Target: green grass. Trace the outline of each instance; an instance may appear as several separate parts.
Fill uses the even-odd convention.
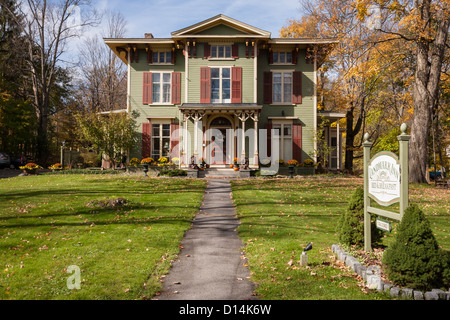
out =
[[[0,299],[139,299],[152,297],[160,288],[159,276],[169,270],[171,261],[179,252],[179,245],[201,203],[206,182],[202,180],[171,178],[144,178],[140,176],[110,175],[41,175],[2,179],[0,183]],[[77,265],[81,271],[81,290],[68,290],[67,281],[72,274],[67,272],[67,267]],[[127,203],[122,206],[111,207],[96,205],[99,202],[118,198],[125,199]]]
[[[45,175],[21,177],[0,180],[0,299],[85,299],[118,300],[150,298],[161,289],[160,276],[168,272],[171,262],[179,252],[179,245],[202,201],[207,181],[200,179],[172,178],[145,178],[141,176],[115,175]],[[362,185],[362,179],[326,177],[319,179],[249,179],[232,181],[233,197],[241,224],[238,230],[244,244],[252,279],[258,284],[257,291],[259,299],[390,299],[384,294],[367,291],[353,273],[340,265],[331,251],[331,244],[338,243],[335,227],[340,214],[345,211],[348,199],[357,186]],[[410,185],[410,200],[419,204],[429,218],[438,243],[446,250],[450,250],[449,190],[437,189],[432,186]],[[81,290],[67,289],[67,280],[73,275],[66,271],[71,264],[81,268]],[[309,242],[313,242],[313,249],[308,252],[309,267],[301,267],[297,262],[303,249]],[[101,206],[97,203],[117,198],[126,199],[126,205],[114,207]],[[394,222],[394,232],[386,235],[384,242],[388,245],[396,231]]]
[[[362,185],[362,179],[352,178],[325,178],[319,179],[272,179],[236,180],[232,182],[233,197],[241,224],[238,231],[245,244],[245,250],[253,280],[258,284],[257,292],[260,299],[281,299],[285,300],[306,299],[390,299],[386,294],[366,290],[355,276],[353,272],[349,272],[336,261],[335,256],[331,251],[331,245],[339,243],[335,228],[340,215],[345,212],[349,197],[357,187]],[[438,241],[444,249],[449,250],[448,230],[450,230],[448,190],[436,189],[431,186],[422,186],[410,185],[410,200],[419,204],[428,216]],[[304,248],[309,242],[313,242],[313,249],[308,251],[309,265],[304,268],[297,263]],[[395,233],[395,229],[391,234],[387,234],[383,241],[387,245]],[[394,229],[398,223],[393,223]]]

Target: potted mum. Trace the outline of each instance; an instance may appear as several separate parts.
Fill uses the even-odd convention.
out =
[[[56,163],[49,167],[50,170],[55,171],[62,170],[63,168],[62,164],[60,163]]]
[[[290,178],[292,178],[294,173],[295,167],[299,165],[299,162],[297,160],[293,159],[289,160],[287,162],[289,170]]]
[[[148,167],[148,166],[154,162],[154,159],[150,157],[146,157],[148,158],[144,158],[141,160],[141,164],[144,168],[144,177],[147,177]]]
[[[298,174],[309,175],[315,174],[315,168],[314,161],[311,159],[307,159],[301,163],[297,169],[297,172]]]
[[[36,170],[39,169],[43,169],[42,167],[34,163],[28,163],[24,166],[18,167],[23,170],[24,170],[24,173],[29,174],[36,174]]]

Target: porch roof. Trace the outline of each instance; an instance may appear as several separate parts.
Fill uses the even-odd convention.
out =
[[[185,103],[178,107],[181,112],[188,111],[202,111],[206,113],[232,113],[246,111],[258,111],[262,109],[262,105],[260,105],[253,103],[239,103],[235,104],[231,103],[212,103],[208,104],[200,103]]]

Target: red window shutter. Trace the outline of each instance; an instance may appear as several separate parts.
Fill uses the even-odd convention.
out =
[[[296,65],[297,63],[298,57],[298,53],[296,49],[292,50],[292,64]]]
[[[297,161],[301,162],[302,158],[302,127],[300,123],[294,123],[293,126],[293,133],[292,131],[293,137],[293,143],[292,147],[293,159],[297,160]]]
[[[143,104],[151,104],[152,100],[152,76],[151,72],[144,72],[143,75]]]
[[[269,51],[269,64],[273,64],[273,51]]]
[[[266,123],[267,137],[267,157],[270,157],[271,155],[271,139],[272,121],[270,120]]]
[[[175,120],[172,120],[171,125],[171,135],[170,140],[171,146],[171,150],[170,152],[171,158],[178,157],[179,153],[178,151],[179,147],[179,122]]]
[[[237,44],[233,44],[232,47],[232,58],[238,58],[239,54],[239,45]]]
[[[298,71],[294,72],[293,73],[293,95],[292,99],[293,103],[300,104],[302,103],[302,72]]]
[[[210,68],[208,67],[201,67],[200,70],[201,75],[200,76],[200,82],[201,80],[200,87],[200,103],[210,103],[211,99],[210,97],[211,95],[211,85],[210,72]]]
[[[142,156],[143,158],[150,157],[151,151],[151,123],[150,121],[148,122],[142,123]]]
[[[204,46],[204,57],[205,59],[209,59],[211,56],[211,46],[209,44],[205,43]]]
[[[181,73],[179,72],[173,72],[172,75],[172,104],[181,104]]]
[[[264,90],[263,99],[264,99],[263,103],[266,104],[271,104],[272,102],[272,72],[264,72]]]
[[[231,103],[242,103],[242,67],[232,67],[231,72],[232,81],[231,96]]]
[[[174,50],[172,50],[171,59],[171,64],[175,64],[176,62],[176,51]]]

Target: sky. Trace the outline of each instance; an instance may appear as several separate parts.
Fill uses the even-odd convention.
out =
[[[219,14],[223,14],[229,17],[270,32],[272,38],[278,37],[280,29],[287,24],[290,19],[299,19],[301,14],[299,0],[278,0],[272,1],[260,0],[157,0],[141,1],[143,0],[134,0],[123,1],[116,0],[94,0],[93,4],[100,11],[107,9],[120,12],[124,17],[127,23],[127,31],[125,37],[134,38],[143,38],[145,33],[151,33],[157,38],[164,38],[171,37],[170,33],[210,18]]]

